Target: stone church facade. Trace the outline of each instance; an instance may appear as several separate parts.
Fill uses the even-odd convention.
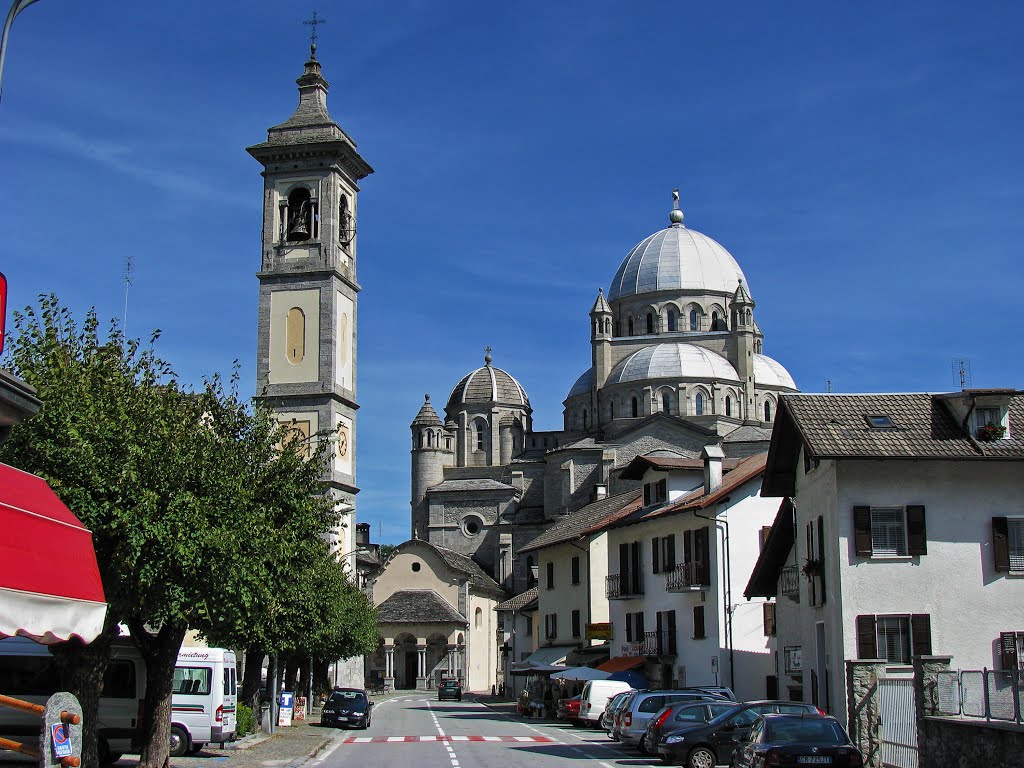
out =
[[[483,366],[460,378],[439,414],[428,396],[411,424],[411,539],[398,550],[418,542],[471,559],[508,597],[536,586],[538,573],[532,554],[516,554],[549,527],[592,502],[638,488],[639,482],[622,474],[636,456],[698,461],[704,447],[717,446],[732,460],[767,450],[779,395],[797,389],[785,367],[763,353],[764,335],[755,318],[756,304],[740,266],[728,251],[713,239],[685,226],[675,191],[668,226],[646,237],[625,255],[614,275],[607,295],[600,289],[588,316],[592,364],[569,390],[563,405],[563,429],[537,432],[532,427],[532,406],[525,390],[511,374],[496,366],[488,349]],[[388,627],[382,626],[381,654],[395,653],[393,638],[402,632],[397,612],[389,611]],[[487,677],[472,681],[494,684],[500,677],[501,656],[487,653],[498,662]],[[470,666],[485,649],[459,647]],[[390,561],[385,563],[376,583],[389,581]],[[465,627],[472,624],[471,617],[458,614]],[[374,591],[375,604],[386,602]]]

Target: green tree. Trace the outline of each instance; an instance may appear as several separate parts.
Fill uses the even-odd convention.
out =
[[[39,306],[14,315],[15,333],[9,346],[8,363],[16,375],[37,388],[44,404],[38,415],[18,426],[0,450],[0,458],[44,477],[92,531],[110,610],[104,636],[90,647],[72,643],[59,652],[68,676],[65,683],[82,698],[87,723],[83,757],[86,768],[97,765],[95,716],[109,642],[119,620],[127,623],[145,658],[148,678],[141,765],[156,768],[168,765],[170,701],[176,656],[187,629],[193,628],[229,647],[287,648],[295,637],[329,638],[358,654],[360,631],[343,635],[353,616],[340,624],[324,606],[343,601],[344,587],[331,586],[332,599],[312,605],[310,579],[294,577],[309,568],[320,579],[330,579],[328,537],[340,519],[320,480],[329,448],[323,439],[304,446],[267,412],[253,409],[237,396],[237,374],[226,384],[215,376],[197,394],[179,388],[170,366],[137,341],[125,339],[114,323],[103,336],[94,310],[80,326],[53,295],[42,297]]]

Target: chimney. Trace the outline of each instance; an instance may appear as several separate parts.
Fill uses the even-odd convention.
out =
[[[370,533],[370,523],[358,523],[356,526],[356,543],[357,547],[360,547],[369,545]]]
[[[595,499],[599,500],[603,499],[607,497],[608,493],[607,485],[603,484],[597,484],[595,487]]]
[[[709,445],[704,447],[701,454],[704,464],[704,491],[705,495],[711,493],[720,487],[722,483],[724,453],[719,445]]]

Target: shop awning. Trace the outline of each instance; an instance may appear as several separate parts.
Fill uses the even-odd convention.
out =
[[[510,667],[512,674],[549,673],[563,671],[566,657],[569,653],[576,649],[576,646],[550,646],[537,649],[523,661],[514,663]]]
[[[44,643],[61,642],[74,636],[90,643],[101,632],[107,608],[92,541],[92,535],[41,478],[0,463],[0,574],[0,637],[22,636]]]
[[[644,665],[646,658],[641,656],[617,656],[597,666],[597,669],[612,673],[630,670]]]

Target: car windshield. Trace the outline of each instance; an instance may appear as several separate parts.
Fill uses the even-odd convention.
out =
[[[829,719],[819,718],[800,719],[786,719],[772,720],[767,724],[766,733],[766,742],[775,744],[804,743],[822,745],[839,745],[847,743],[845,734],[837,723]]]
[[[716,726],[728,720],[738,713],[742,712],[745,708],[741,705],[732,707],[709,721],[709,725],[713,725]]]
[[[445,688],[457,688],[460,684],[456,681],[446,681],[442,682],[441,686]]]
[[[365,703],[366,699],[365,695],[360,691],[335,691],[330,695],[329,702],[336,705],[357,705]]]

